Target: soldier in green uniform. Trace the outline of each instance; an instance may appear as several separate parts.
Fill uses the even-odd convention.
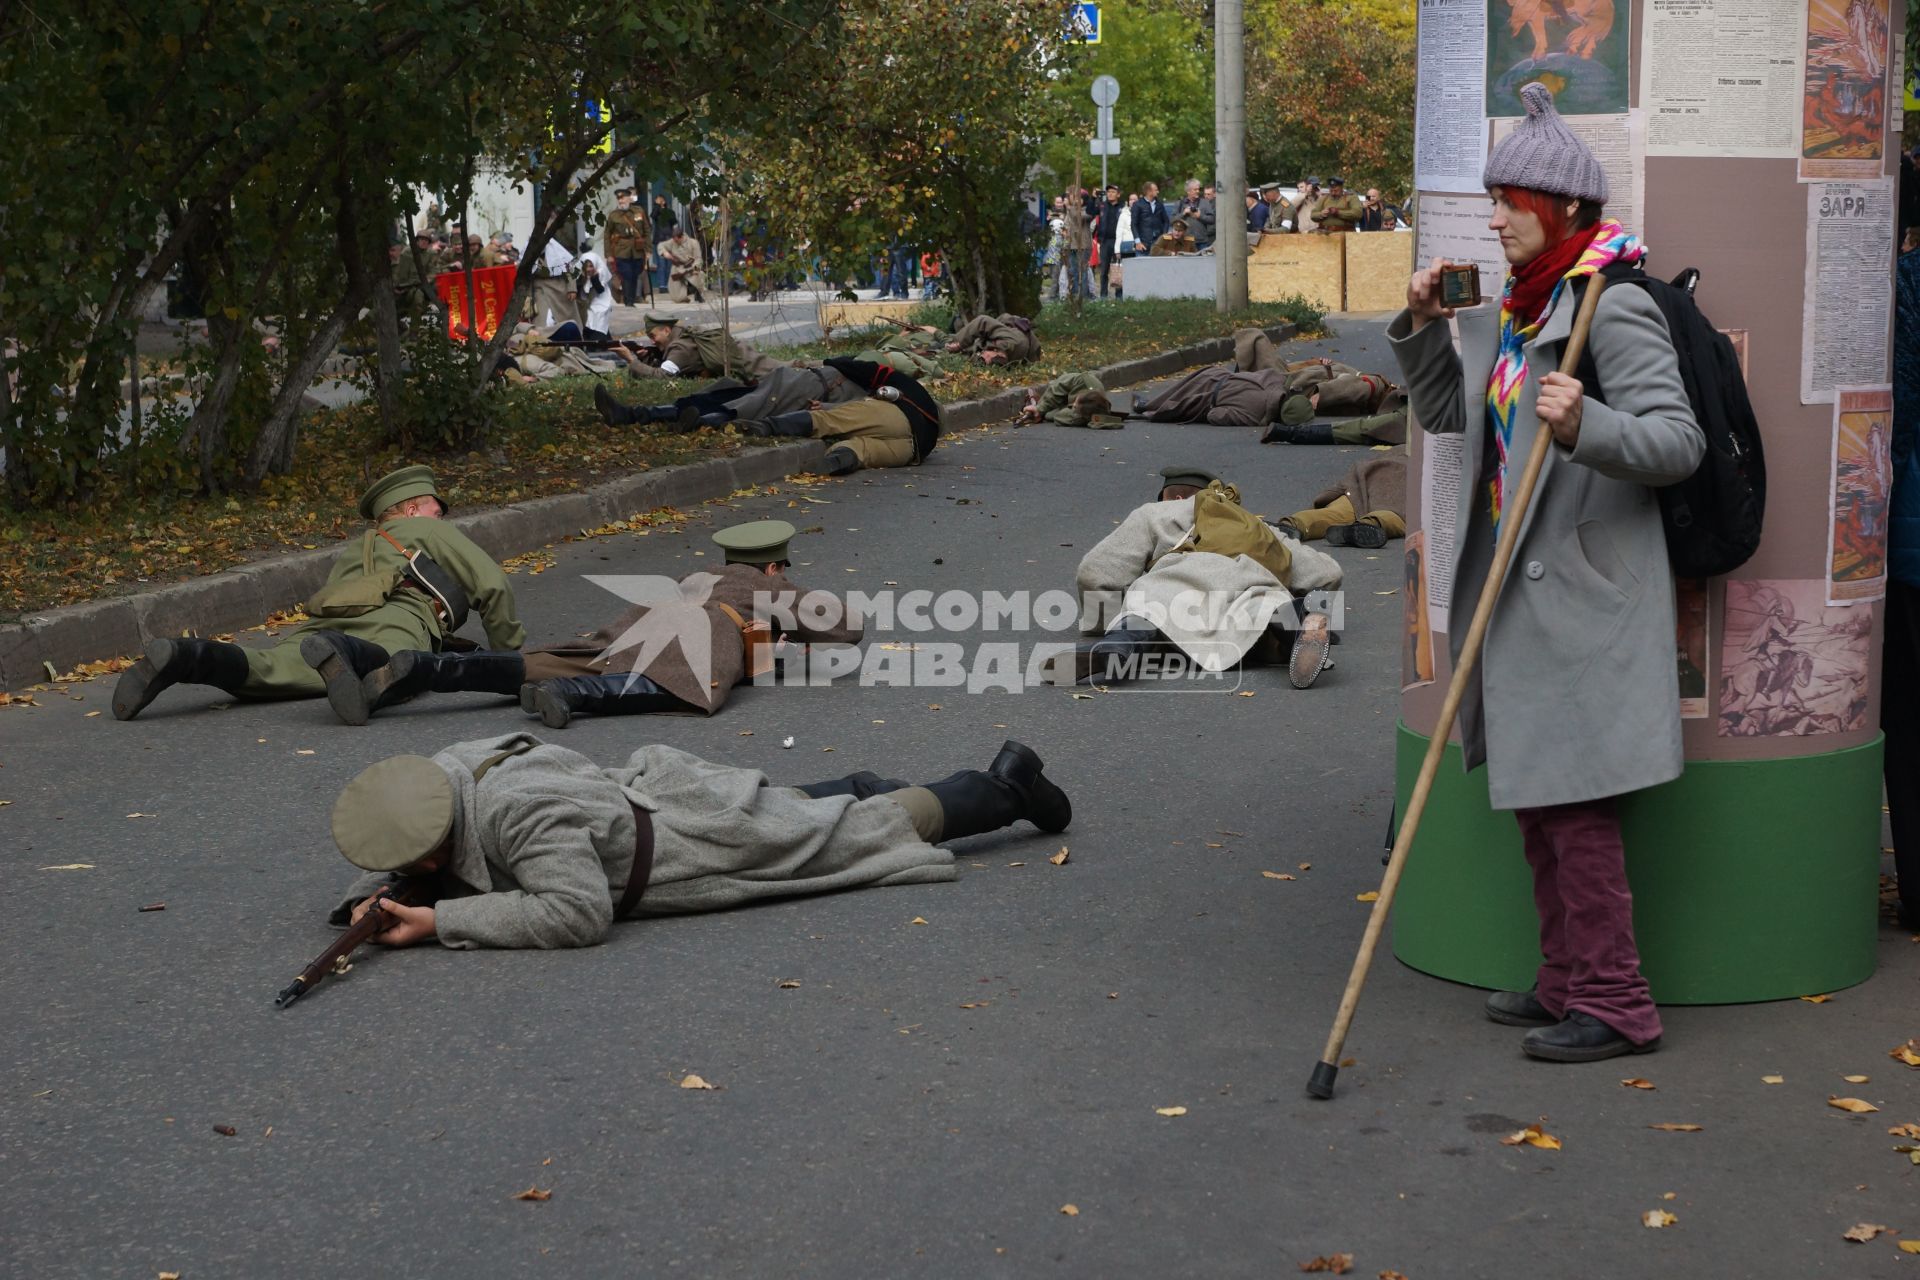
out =
[[[757,901],[870,886],[924,884],[956,880],[953,854],[934,844],[984,834],[1024,820],[1047,832],[1065,831],[1072,819],[1071,802],[1032,749],[1008,739],[987,770],[965,769],[919,787],[866,772],[798,787],[775,786],[760,771],[709,762],[672,746],[643,745],[619,767],[604,768],[583,755],[523,733],[453,745],[430,758],[398,755],[373,765],[350,781],[332,808],[332,835],[343,856],[363,871],[328,918],[338,926],[360,918],[369,897],[402,876],[428,892],[431,902],[380,904],[392,922],[373,940],[394,947],[432,940],[452,949],[581,947],[598,944],[619,918],[717,910]]]
[[[1057,425],[1097,429],[1114,429],[1124,426],[1124,419],[1113,412],[1103,384],[1095,374],[1088,372],[1070,372],[1055,377],[1042,388],[1031,388],[1019,419],[1023,423],[1049,422]]]
[[[717,713],[736,685],[768,670],[777,642],[853,645],[863,638],[844,600],[804,590],[785,577],[794,525],[781,519],[732,526],[712,536],[725,553],[724,568],[686,575],[671,598],[641,600],[587,638],[518,652],[470,653],[398,652],[383,666],[367,673],[355,689],[329,693],[336,711],[349,723],[362,723],[374,711],[424,693],[474,692],[519,695],[522,707],[552,728],[565,728],[574,714]]]
[[[423,276],[423,268],[430,269],[435,260],[429,234],[422,231],[415,233],[410,245],[403,246],[393,268],[392,282],[401,315],[415,315],[437,303],[438,299],[429,276]]]
[[[660,351],[658,365],[641,360],[617,345],[614,350],[628,359],[628,376],[640,379],[729,376],[751,382],[763,377],[786,364],[737,339],[720,326],[685,324],[675,316],[650,312],[642,318],[648,337]]]
[[[620,282],[621,300],[625,306],[639,306],[640,292],[639,279],[645,268],[650,251],[651,239],[649,223],[644,211],[634,204],[634,191],[628,187],[616,191],[616,208],[609,213],[603,234],[604,255],[612,264]]]
[[[418,465],[399,469],[375,482],[360,499],[359,512],[375,526],[339,554],[328,580],[306,603],[312,618],[268,649],[247,649],[234,644],[195,638],[166,638],[149,642],[141,659],[121,676],[113,696],[113,712],[119,720],[132,720],[164,689],[178,683],[211,685],[235,697],[263,700],[320,696],[335,685],[358,684],[362,674],[387,662],[391,650],[438,650],[474,609],[480,613],[492,649],[517,649],[524,640],[510,585],[501,569],[482,549],[442,518],[447,510],[429,467]]]
[[[1360,198],[1347,192],[1342,177],[1335,176],[1329,179],[1327,193],[1315,203],[1309,216],[1315,230],[1326,232],[1349,232],[1357,230],[1366,210]]]

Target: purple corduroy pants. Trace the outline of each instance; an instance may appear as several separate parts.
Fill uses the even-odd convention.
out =
[[[1661,1024],[1646,981],[1640,972],[1632,919],[1632,897],[1624,866],[1624,850],[1613,798],[1515,811],[1527,860],[1532,870],[1543,962],[1538,972],[1538,998],[1550,1014],[1562,1018],[1577,1010],[1598,1019],[1639,1045],[1661,1036]]]

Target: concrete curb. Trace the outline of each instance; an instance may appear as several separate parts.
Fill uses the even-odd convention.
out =
[[[339,547],[267,558],[226,571],[125,596],[58,608],[0,627],[0,689],[15,690],[47,680],[46,663],[63,672],[88,661],[140,652],[148,641],[192,631],[202,635],[241,630],[298,603],[325,581]],[[737,455],[628,475],[584,490],[461,515],[451,521],[490,554],[502,559],[554,543],[567,536],[662,506],[688,507],[754,485],[772,482],[817,467],[825,449],[816,441],[745,449]],[[1190,366],[1232,358],[1232,339],[1220,337],[1094,371],[1111,388],[1160,378]],[[1013,419],[1024,401],[1024,390],[1016,388],[942,407],[947,431],[962,431]],[[1266,330],[1276,342],[1293,337],[1295,326],[1284,324]]]

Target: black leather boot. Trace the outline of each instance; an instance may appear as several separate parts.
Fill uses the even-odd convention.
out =
[[[607,389],[603,384],[596,384],[593,394],[594,404],[603,419],[610,425],[627,425],[640,420],[635,410],[619,402]]]
[[[1603,1021],[1577,1010],[1555,1026],[1541,1027],[1527,1033],[1522,1042],[1523,1053],[1538,1059],[1565,1062],[1590,1062],[1627,1054],[1644,1054],[1658,1050],[1661,1042],[1659,1037],[1638,1046]]]
[[[479,692],[515,696],[525,681],[525,662],[518,652],[481,650],[456,652],[401,651],[387,663],[364,676],[361,683],[366,706],[371,713],[426,692]]]
[[[116,720],[133,720],[163,689],[178,683],[211,685],[238,696],[249,674],[245,650],[235,644],[192,638],[167,638],[148,642],[141,658],[121,675],[113,693],[112,707]]]
[[[1035,751],[1015,740],[1006,740],[987,771],[1026,789],[1030,798],[1028,820],[1045,832],[1064,831],[1070,823],[1072,814],[1070,801],[1062,789],[1043,775],[1044,763]]]
[[[1330,445],[1334,443],[1332,424],[1325,422],[1312,422],[1295,426],[1290,426],[1277,421],[1269,426],[1259,441],[1263,444],[1282,443],[1298,445]]]
[[[343,722],[350,725],[365,725],[372,714],[363,690],[362,677],[387,664],[391,655],[382,647],[341,632],[322,630],[310,634],[301,641],[300,656],[324,679],[329,703]]]
[[[1331,526],[1327,531],[1325,540],[1331,546],[1351,546],[1364,549],[1378,549],[1384,547],[1389,539],[1385,531],[1377,525],[1361,522],[1351,524]]]
[[[522,710],[539,716],[548,728],[566,728],[575,711],[599,715],[626,715],[690,710],[688,704],[644,676],[613,675],[557,678],[521,686],[519,691]]]
[[[944,816],[942,842],[998,830],[1024,818],[1044,830],[1060,831],[1070,817],[1070,802],[1059,788],[1040,774],[1038,756],[1009,740],[994,763],[1009,772],[962,770],[940,781],[924,784],[941,803]],[[1015,747],[1031,759],[1031,763],[1014,751]]]
[[[813,433],[812,412],[807,410],[800,410],[775,415],[767,419],[739,421],[738,426],[743,434],[760,437],[810,437]]]
[[[862,799],[904,789],[912,785],[902,780],[885,779],[869,771],[860,771],[841,778],[803,785],[795,788],[812,798],[823,798],[842,795],[850,795]]]
[[[823,473],[829,475],[842,475],[851,473],[860,469],[860,461],[852,450],[843,446],[837,446],[828,450],[825,455]]]

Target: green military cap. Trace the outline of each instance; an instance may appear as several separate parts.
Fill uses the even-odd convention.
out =
[[[649,312],[643,315],[643,327],[650,329],[656,327],[671,327],[676,325],[680,322],[676,317],[659,313]]]
[[[1175,485],[1190,485],[1196,488],[1204,488],[1219,478],[1213,474],[1198,468],[1183,466],[1169,466],[1161,470],[1161,489]]]
[[[333,807],[331,826],[336,845],[349,862],[365,870],[379,872],[395,871],[420,860],[437,849],[452,828],[455,799],[450,778],[432,759],[416,755],[401,755],[382,760],[362,771],[348,783]]]
[[[1313,402],[1307,394],[1296,393],[1285,400],[1281,408],[1279,419],[1284,425],[1293,426],[1303,425],[1311,420],[1314,415]]]
[[[360,515],[369,520],[377,519],[380,513],[400,502],[419,496],[433,496],[439,504],[444,515],[449,506],[438,492],[432,469],[423,463],[400,468],[375,481],[360,498],[358,508]]]
[[[771,519],[746,523],[724,529],[713,535],[713,541],[724,550],[726,563],[762,566],[788,560],[788,543],[797,532],[794,525],[785,520]]]
[[[1282,184],[1276,181],[1263,184],[1257,189],[1263,193],[1265,192],[1277,191],[1281,188]]]

